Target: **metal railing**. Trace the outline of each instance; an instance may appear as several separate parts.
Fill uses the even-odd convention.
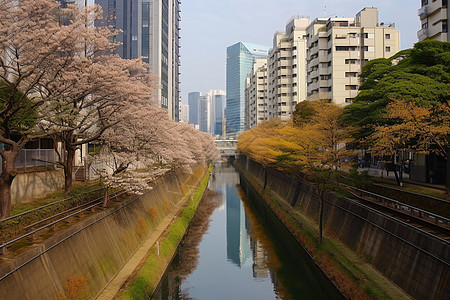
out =
[[[55,165],[59,159],[59,155],[57,153],[54,149],[21,149],[18,154],[15,160],[14,165],[15,168],[22,168],[26,170],[27,168],[43,166],[48,166]],[[1,173],[2,162],[0,159],[0,175]]]
[[[373,198],[376,201],[389,207],[408,214],[415,217],[421,218],[427,221],[435,224],[439,226],[445,225],[446,226],[450,226],[450,220],[444,217],[427,211],[398,201],[381,195],[364,190],[341,183],[341,185],[348,187],[358,192],[361,197],[366,196]]]

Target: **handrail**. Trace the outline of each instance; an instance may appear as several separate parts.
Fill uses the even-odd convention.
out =
[[[30,213],[49,207],[60,203],[74,199],[74,197],[69,197],[71,198],[67,198],[51,203],[38,207],[34,209],[29,210],[13,216],[0,220],[0,225],[3,221],[4,222],[20,217],[21,217]],[[98,189],[86,192],[77,196],[77,197],[81,197],[87,194],[88,194],[102,190],[104,188],[100,188]]]
[[[395,209],[399,210],[408,211],[412,214],[415,212],[417,212],[421,218],[426,218],[434,220],[435,224],[439,226],[441,224],[450,225],[450,219],[444,217],[428,211],[418,208],[384,196],[368,191],[357,188],[346,184],[341,183],[339,184],[353,189],[361,193],[361,197],[364,194],[382,201],[379,202],[385,202],[389,204],[393,204]]]
[[[1,252],[5,252],[7,247],[12,244],[20,240],[36,233],[44,229],[52,226],[57,224],[58,223],[87,210],[92,209],[92,208],[101,204],[101,200],[104,197],[100,197],[90,202],[91,203],[98,202],[83,209],[77,211],[62,218],[52,222],[20,236],[12,240],[6,242],[0,245]],[[115,194],[110,196],[110,200],[117,197],[127,192],[125,191],[120,191]]]

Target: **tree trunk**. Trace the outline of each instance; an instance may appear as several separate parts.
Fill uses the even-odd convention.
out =
[[[71,190],[73,186],[73,169],[75,154],[76,149],[67,146],[66,151],[66,157],[64,158],[64,162],[63,166],[64,166],[65,186],[65,192],[67,192]]]
[[[319,191],[319,233],[318,238],[319,246],[322,242],[322,238],[323,224],[323,215],[324,193],[323,191]]]
[[[0,219],[4,219],[10,216],[11,212],[11,187],[13,180],[16,176],[14,168],[14,163],[16,156],[17,158],[18,151],[12,152],[10,151],[2,157],[2,172],[0,176]]]
[[[445,183],[447,194],[450,194],[450,148],[447,148],[447,155],[446,160],[447,158],[446,165],[446,179]]]

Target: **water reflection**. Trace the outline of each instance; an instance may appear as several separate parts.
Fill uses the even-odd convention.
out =
[[[255,208],[251,201],[247,201],[245,194],[239,186],[239,175],[233,167],[216,167],[209,184],[211,191],[207,192],[172,263],[154,294],[152,299],[332,299],[331,294],[322,291],[325,287],[315,274],[316,271],[310,271],[311,263],[304,263],[305,257],[298,253],[298,249],[279,239],[281,234],[272,230],[275,225],[266,222],[267,216],[254,213]]]

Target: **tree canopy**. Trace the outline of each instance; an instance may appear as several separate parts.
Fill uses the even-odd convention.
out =
[[[377,59],[367,62],[362,71],[360,78],[361,82],[360,91],[353,103],[344,109],[344,119],[347,123],[359,128],[355,135],[359,140],[373,134],[376,126],[393,125],[397,122],[386,115],[386,108],[393,99],[412,101],[419,106],[430,107],[446,103],[450,98],[450,43],[435,41],[424,41],[415,44],[414,48],[402,51],[388,59]]]

